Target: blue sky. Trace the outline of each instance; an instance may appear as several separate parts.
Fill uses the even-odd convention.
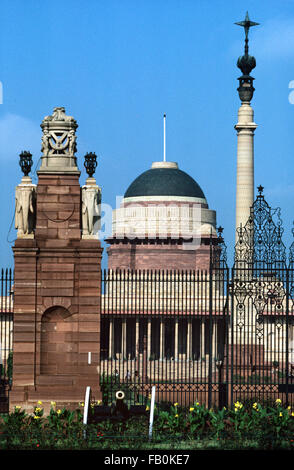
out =
[[[281,206],[287,244],[292,241],[291,228],[294,217],[293,199],[294,195],[293,167],[294,149],[294,105],[289,102],[289,84],[294,78],[294,0],[227,1],[183,0],[64,0],[45,2],[41,0],[3,0],[1,9],[0,78],[3,88],[3,102],[0,106],[0,153],[1,201],[0,246],[2,267],[13,266],[12,246],[16,231],[11,227],[14,211],[14,191],[21,178],[18,155],[23,149],[33,152],[34,170],[40,156],[41,138],[40,122],[58,106],[65,106],[67,113],[78,120],[78,165],[82,169],[84,153],[92,150],[100,157],[95,179],[102,188],[104,202],[115,208],[116,196],[122,195],[135,177],[150,167],[152,162],[162,159],[162,115],[167,114],[167,160],[177,161],[181,169],[193,176],[203,189],[211,209],[217,210],[217,222],[224,227],[226,242],[231,248],[234,241],[237,136],[234,127],[240,102],[237,93],[239,70],[236,66],[237,57],[243,54],[244,32],[234,22],[243,20],[248,9],[250,18],[262,25],[250,29],[250,53],[256,57],[257,66],[252,73],[256,90],[252,104],[258,126],[255,139],[255,186],[264,185],[266,198],[273,207]],[[82,171],[80,182],[84,183],[86,174]]]

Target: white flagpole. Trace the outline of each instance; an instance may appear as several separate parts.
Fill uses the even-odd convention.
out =
[[[164,152],[163,150],[164,163],[166,160],[166,114],[164,114],[164,150],[163,148]]]

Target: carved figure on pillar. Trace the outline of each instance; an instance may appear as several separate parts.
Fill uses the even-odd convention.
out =
[[[42,151],[44,156],[47,156],[49,152],[49,137],[50,137],[49,133],[47,129],[45,129],[42,138],[42,144],[41,151]]]
[[[101,190],[98,186],[94,184],[95,185],[87,185],[83,186],[82,191],[82,232],[83,236],[89,236],[94,235],[94,225],[96,221],[100,218],[100,212],[99,205],[101,201]]]
[[[87,238],[88,237],[97,237],[94,233],[94,225],[100,218],[101,189],[99,188],[93,175],[97,166],[97,157],[95,153],[90,152],[85,155],[85,160],[84,165],[87,172],[89,176],[86,181],[86,185],[82,189],[82,236]]]
[[[33,163],[31,152],[23,151],[20,155],[20,159],[19,163],[24,174],[20,185],[16,186],[15,199],[15,228],[18,229],[17,237],[26,237],[33,238],[33,231],[35,227],[35,204],[36,200],[35,193],[36,186],[32,182],[31,178],[28,176]]]
[[[76,136],[74,130],[70,130],[68,136],[68,151],[70,155],[74,155],[77,150],[76,141]]]
[[[35,185],[29,184],[21,184],[16,188],[15,199],[15,228],[18,230],[17,237],[29,235],[33,233],[35,222]]]

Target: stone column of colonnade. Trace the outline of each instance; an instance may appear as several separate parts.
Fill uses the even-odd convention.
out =
[[[183,360],[187,361],[192,360],[193,343],[196,339],[193,334],[193,327],[191,319],[187,319],[186,342],[186,352],[183,354],[179,354],[179,338],[181,332],[178,318],[175,318],[174,329],[174,361]],[[162,316],[159,321],[159,341],[158,345],[159,349],[159,360],[161,361],[165,360],[165,341],[166,325],[165,320]],[[208,333],[205,329],[209,328],[209,324],[205,318],[200,318],[200,335],[198,339],[200,342],[200,355],[199,359],[205,358],[207,352],[205,349],[205,338]],[[127,319],[123,319],[120,332],[121,336],[121,359],[127,359],[127,330],[128,328]],[[108,358],[113,358],[115,354],[114,347],[115,342],[114,337],[114,320],[110,320],[109,325],[109,345]],[[213,358],[215,358],[217,354],[218,328],[216,320],[214,320],[212,324],[212,340],[211,349]],[[152,335],[152,329],[155,325],[152,325],[151,319],[148,319],[147,326],[147,356],[149,359],[152,355],[152,343],[151,339]],[[140,318],[136,318],[135,337],[135,347],[136,357],[139,355],[139,340]]]

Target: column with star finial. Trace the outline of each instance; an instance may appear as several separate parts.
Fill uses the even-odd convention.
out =
[[[244,226],[249,218],[250,214],[250,208],[253,204],[254,200],[254,132],[257,127],[254,121],[254,113],[250,104],[254,91],[253,82],[254,78],[249,74],[256,65],[255,57],[248,55],[248,36],[249,28],[260,23],[251,22],[247,13],[244,21],[234,23],[245,28],[245,46],[244,55],[238,58],[237,65],[242,72],[242,76],[238,77],[239,83],[238,91],[241,103],[238,113],[238,122],[235,126],[237,133],[237,170],[236,193],[236,242],[238,237],[237,229]]]

